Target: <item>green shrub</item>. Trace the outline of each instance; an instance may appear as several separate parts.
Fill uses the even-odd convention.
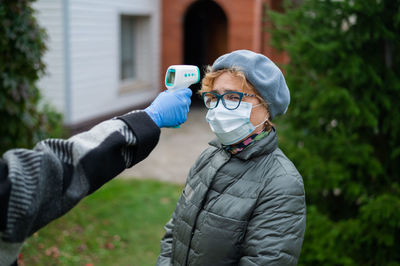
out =
[[[297,6],[286,2],[283,13],[268,11],[267,16],[273,23],[273,45],[289,54],[290,61],[285,68],[292,99],[286,118],[280,121],[288,128],[282,138],[282,146],[304,177],[308,210],[308,222],[300,265],[400,265],[400,166],[400,0],[305,0]]]
[[[2,0],[0,4],[0,104],[0,155],[7,149],[18,147],[32,147],[34,143],[43,138],[51,136],[58,136],[62,130],[62,117],[50,107],[46,105],[42,108],[37,107],[41,104],[41,96],[39,90],[35,84],[44,72],[45,66],[42,60],[42,56],[46,49],[45,44],[46,35],[43,29],[39,27],[38,23],[34,17],[34,11],[31,6],[33,0]]]

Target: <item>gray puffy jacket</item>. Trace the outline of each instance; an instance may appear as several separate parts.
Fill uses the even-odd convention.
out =
[[[218,141],[210,142],[211,146],[202,153],[190,171],[185,188],[178,202],[171,219],[165,227],[166,233],[161,242],[161,252],[156,265],[296,265],[299,257],[304,236],[306,217],[306,212],[304,188],[302,178],[292,163],[277,146],[277,138],[276,133],[273,129],[270,134],[236,155],[232,155],[223,149]]]

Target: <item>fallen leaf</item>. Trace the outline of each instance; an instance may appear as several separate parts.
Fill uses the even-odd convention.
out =
[[[113,238],[114,241],[119,242],[121,239],[122,238],[118,235],[114,235]]]
[[[164,204],[169,204],[171,202],[170,198],[164,197],[163,196],[160,200],[161,203]]]
[[[105,244],[105,248],[111,250],[112,250],[116,247],[113,246],[115,245],[113,244],[109,242]]]
[[[60,252],[58,248],[55,246],[53,246],[49,248],[45,251],[45,254],[48,256],[50,256],[56,259],[57,258],[60,256]]]

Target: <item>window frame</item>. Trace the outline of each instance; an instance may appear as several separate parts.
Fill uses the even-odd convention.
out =
[[[151,55],[152,51],[151,39],[152,29],[151,24],[152,16],[149,14],[142,14],[118,13],[119,27],[118,36],[119,46],[118,63],[119,69],[118,76],[119,86],[118,93],[123,94],[151,90],[152,88],[152,76],[150,75],[151,71],[152,61]],[[134,21],[134,27],[133,34],[136,34],[133,38],[134,42],[133,47],[134,50],[133,55],[133,66],[134,76],[130,78],[122,79],[122,22],[123,18],[132,18]],[[150,58],[146,58],[147,55]]]

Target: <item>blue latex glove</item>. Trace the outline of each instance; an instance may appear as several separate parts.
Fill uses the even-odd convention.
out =
[[[151,105],[144,110],[160,128],[165,127],[174,127],[179,125],[185,122],[189,111],[189,107],[191,103],[191,99],[192,91],[188,88],[181,89],[170,91],[165,91],[159,94],[155,100],[151,104]]]

